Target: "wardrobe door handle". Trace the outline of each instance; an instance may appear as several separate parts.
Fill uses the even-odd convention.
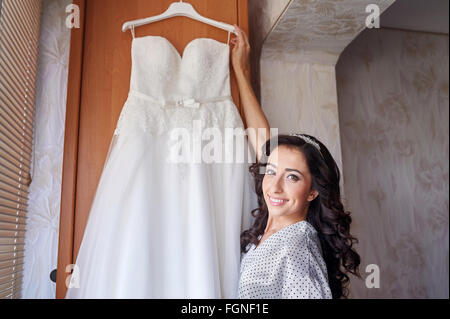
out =
[[[56,283],[57,271],[57,269],[55,269],[51,271],[50,276],[50,280]]]

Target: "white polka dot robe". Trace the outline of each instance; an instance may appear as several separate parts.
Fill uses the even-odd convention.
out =
[[[267,238],[257,247],[253,244],[243,258],[241,264],[238,296],[242,299],[318,299],[322,298],[331,299],[332,295],[328,283],[327,268],[322,256],[322,252],[317,232],[311,224],[306,221],[301,221],[283,228]]]

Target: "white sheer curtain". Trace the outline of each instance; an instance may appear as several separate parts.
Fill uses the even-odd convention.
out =
[[[61,185],[67,84],[69,51],[70,41],[70,29],[65,26],[66,15],[65,8],[73,1],[69,0],[43,0],[39,50],[38,69],[36,83],[36,102],[35,161],[35,171],[33,180],[30,186],[29,207],[25,245],[25,259],[22,298],[55,298],[56,285],[50,279],[50,272],[56,268],[57,262]]]

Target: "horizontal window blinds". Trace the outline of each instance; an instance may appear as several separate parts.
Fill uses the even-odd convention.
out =
[[[2,0],[0,11],[0,298],[20,298],[23,277],[24,245],[28,204],[28,190],[31,182],[34,122],[35,88],[39,35],[41,0]]]

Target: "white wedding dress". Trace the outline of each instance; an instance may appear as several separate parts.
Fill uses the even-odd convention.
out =
[[[196,129],[216,128],[221,134],[228,128],[243,128],[242,120],[231,98],[229,67],[229,44],[206,38],[195,39],[187,45],[182,56],[167,39],[159,36],[133,37],[131,48],[132,64],[129,94],[120,115],[98,185],[66,298],[237,298],[240,258],[240,234],[251,222],[250,211],[258,205],[248,167],[248,156],[244,161],[220,162],[193,161],[174,162],[174,144],[170,132],[178,128],[192,135],[192,144],[201,140],[193,134]],[[225,155],[234,150],[219,141]],[[203,148],[212,139],[201,142]]]

